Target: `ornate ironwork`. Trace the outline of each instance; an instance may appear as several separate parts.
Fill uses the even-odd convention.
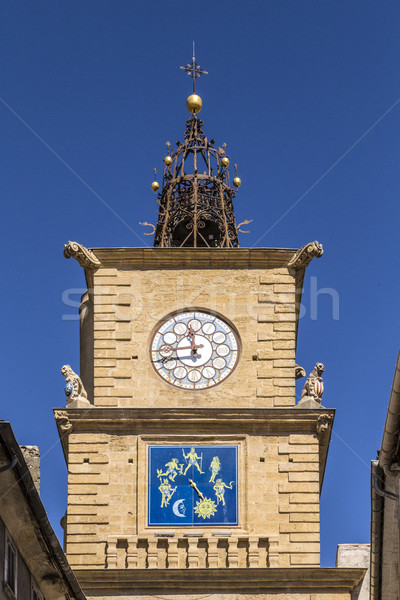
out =
[[[162,191],[158,195],[159,212],[154,242],[155,247],[239,247],[238,230],[235,220],[233,204],[235,192],[230,186],[228,165],[224,165],[222,161],[226,156],[224,149],[214,147],[214,140],[209,141],[203,131],[203,121],[194,115],[187,120],[184,142],[177,142],[177,151],[171,156],[172,163],[164,168]]]
[[[156,193],[159,207],[157,224],[155,228],[154,247],[239,247],[238,232],[240,228],[236,226],[233,203],[236,193],[231,187],[228,167],[229,159],[226,153],[226,144],[221,148],[214,148],[214,139],[208,140],[203,130],[203,122],[195,113],[201,109],[201,100],[198,96],[189,96],[188,100],[198,98],[200,106],[188,105],[188,110],[193,113],[186,123],[183,143],[178,141],[176,151],[172,154],[170,142],[167,142],[167,155],[164,159],[164,169],[161,193]],[[193,78],[193,92],[195,92],[195,79],[203,74],[208,74],[196,64],[194,45],[192,63],[180,68]],[[241,183],[236,173],[233,184],[237,189]],[[155,180],[152,185],[153,191],[158,192],[158,184]],[[241,225],[248,224],[245,220]]]

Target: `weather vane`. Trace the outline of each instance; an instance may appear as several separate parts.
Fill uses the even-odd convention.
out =
[[[193,83],[193,94],[195,94],[195,80],[202,75],[206,75],[209,73],[206,71],[201,69],[200,65],[197,65],[195,57],[195,42],[193,42],[193,50],[192,63],[185,66],[181,66],[180,69],[184,70],[188,75],[192,77]]]

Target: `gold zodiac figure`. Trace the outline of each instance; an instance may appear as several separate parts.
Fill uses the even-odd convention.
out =
[[[167,506],[169,503],[171,499],[177,488],[178,487],[172,488],[168,480],[169,479],[164,479],[163,481],[158,488],[162,495],[161,508]]]
[[[221,469],[221,465],[220,460],[218,456],[214,456],[212,460],[210,466],[210,468],[212,472],[209,482],[215,482],[215,477],[220,470]]]
[[[184,459],[189,462],[188,463],[184,472],[183,475],[186,475],[186,473],[191,466],[195,466],[201,475],[202,474],[204,473],[198,463],[199,459],[202,462],[203,455],[199,456],[197,454],[194,447],[193,446],[186,456],[183,449],[182,448],[182,452]]]
[[[177,458],[173,458],[165,464],[166,469],[167,468],[165,473],[162,472],[162,469],[157,469],[157,477],[160,478],[164,476],[168,476],[173,482],[178,474],[182,475],[183,468],[184,464],[179,464]]]
[[[233,489],[232,488],[233,481],[231,481],[229,485],[225,484],[222,480],[221,478],[218,478],[213,488],[215,491],[217,499],[217,506],[221,500],[223,505],[225,505],[224,495],[225,491],[225,488],[229,489]]]

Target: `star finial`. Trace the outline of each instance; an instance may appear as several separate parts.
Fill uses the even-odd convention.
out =
[[[195,44],[193,41],[193,50],[192,63],[185,66],[181,66],[180,69],[185,71],[188,75],[192,77],[193,83],[193,94],[195,94],[195,80],[202,75],[208,74],[207,71],[201,69],[200,65],[197,65],[195,57]]]

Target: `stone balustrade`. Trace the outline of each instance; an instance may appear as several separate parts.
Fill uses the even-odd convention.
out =
[[[176,535],[172,532],[161,532],[147,537],[129,535],[121,536],[109,536],[106,548],[106,569],[157,569],[168,568],[172,569],[237,568],[251,568],[274,567],[278,566],[278,537],[263,537],[255,535],[245,536],[226,534],[205,535],[201,533],[189,533]]]

